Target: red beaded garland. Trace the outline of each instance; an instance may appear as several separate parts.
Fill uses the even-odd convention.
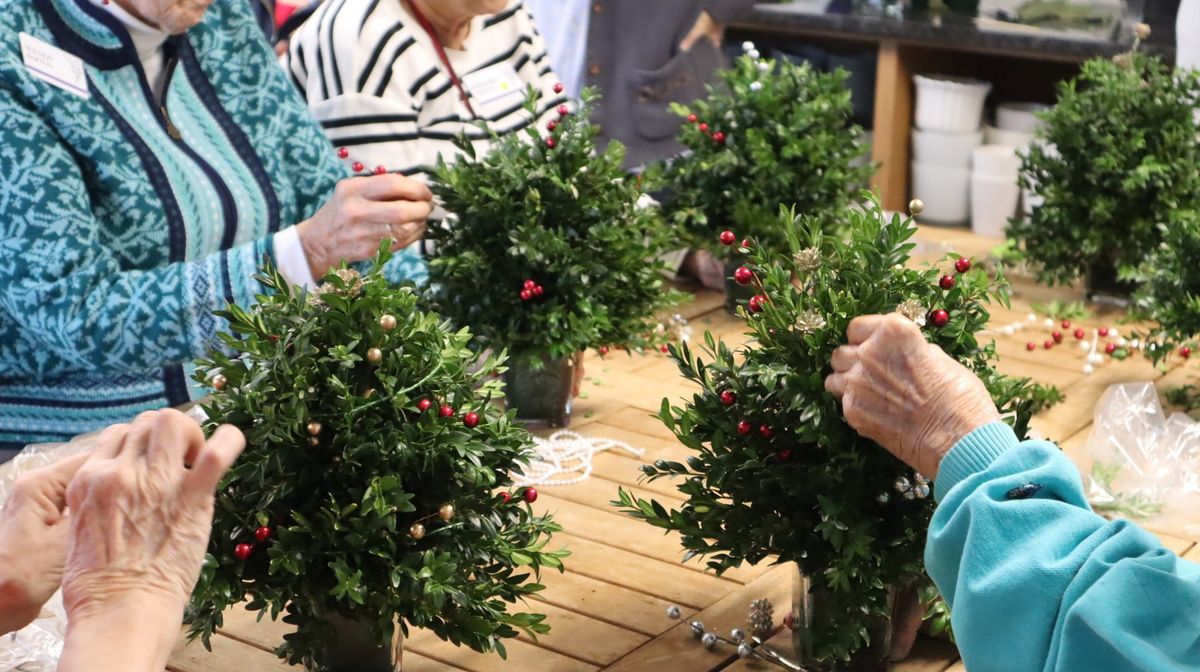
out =
[[[1055,343],[1062,343],[1064,336],[1062,332],[1058,330],[1052,331],[1052,337]]]
[[[353,172],[357,173],[361,173],[365,169],[364,165],[360,162],[355,161],[351,166]]]
[[[1044,349],[1048,349],[1046,350],[1052,349],[1054,345],[1054,341],[1052,339],[1048,339],[1044,341],[1043,345]]]
[[[557,109],[558,114],[562,117],[569,115],[570,111],[568,105],[562,104]]]
[[[381,165],[375,166],[374,173],[376,175],[383,175],[388,172],[386,168]]]
[[[1069,320],[1065,319],[1061,321],[1061,327],[1064,329],[1068,329],[1071,327],[1071,323]]]
[[[564,85],[561,83],[555,83],[553,87],[554,92],[557,93],[562,93],[564,89]]]
[[[1085,338],[1086,334],[1085,330],[1081,328],[1077,328],[1074,332],[1074,335],[1077,340],[1081,340]]]
[[[1109,329],[1106,327],[1102,327],[1098,329],[1098,333],[1100,337],[1107,337],[1109,333]]]
[[[1111,355],[1116,351],[1117,347],[1115,343],[1111,342],[1106,344],[1105,349],[1105,353]]]
[[[1026,343],[1026,348],[1028,351],[1032,351],[1036,349],[1036,343],[1030,341]]]
[[[1191,348],[1187,346],[1183,346],[1179,348],[1179,354],[1182,358],[1187,359],[1190,357],[1191,352]]]

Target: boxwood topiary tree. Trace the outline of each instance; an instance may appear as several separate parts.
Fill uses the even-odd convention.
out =
[[[846,206],[872,173],[872,167],[854,165],[863,152],[860,142],[861,129],[854,125],[847,72],[821,73],[810,65],[762,58],[749,42],[746,52],[719,75],[720,81],[708,87],[708,95],[687,107],[676,105],[672,107],[684,120],[678,137],[688,153],[669,162],[659,180],[670,193],[667,212],[690,246],[718,250],[718,233],[728,228],[774,250],[786,249],[786,237],[777,220],[779,204],[792,205],[829,231],[837,226]]]
[[[560,529],[548,516],[533,515],[527,504],[537,497],[534,489],[510,490],[510,477],[531,455],[531,436],[489,402],[503,394],[492,374],[501,366],[502,354],[482,362],[467,330],[449,331],[441,318],[418,310],[415,291],[390,285],[380,274],[386,252],[367,276],[345,268],[329,274],[314,293],[296,291],[269,265],[260,281],[271,291],[249,310],[234,306],[221,313],[233,332],[221,336],[228,351],[198,362],[195,380],[214,389],[204,406],[209,431],[224,422],[240,427],[248,445],[219,488],[208,556],[192,600],[191,634],[207,640],[222,623],[222,611],[249,598],[248,608],[297,626],[276,651],[290,662],[319,667],[337,642],[330,621],[337,618],[363,622],[380,646],[390,642],[395,615],[403,627],[427,628],[439,637],[481,651],[504,650],[502,640],[524,632],[547,633],[543,615],[511,611],[510,605],[542,589],[533,579],[542,567],[562,568],[563,551],[545,551],[550,534]]]
[[[821,597],[823,614],[812,630],[813,656],[822,661],[844,660],[866,645],[868,622],[888,616],[888,587],[902,585],[921,574],[925,534],[935,503],[928,497],[931,485],[873,442],[858,435],[842,418],[838,401],[823,388],[833,351],[845,342],[848,323],[859,315],[899,312],[922,325],[929,340],[982,377],[1001,411],[1020,436],[1026,434],[1031,414],[1059,398],[1057,391],[1000,375],[994,370],[995,346],[978,338],[989,316],[984,304],[989,298],[1007,302],[1006,287],[963,258],[947,259],[945,268],[906,268],[915,227],[897,215],[886,221],[877,201],[868,208],[847,211],[847,239],[824,234],[821,220],[798,219],[786,212],[777,222],[789,245],[785,255],[754,244],[744,267],[753,274],[759,292],[741,312],[751,336],[750,344],[736,351],[706,335],[705,357],[696,356],[685,343],[670,351],[684,376],[702,388],[689,403],[672,408],[665,399],[659,417],[694,454],[683,463],[663,461],[643,467],[645,478],[683,477],[677,486],[685,504],[676,510],[622,491],[616,504],[634,517],[680,534],[688,556],[707,555],[707,567],[719,573],[745,562],[795,562]]]
[[[1026,220],[1013,220],[1008,233],[1038,270],[1040,281],[1069,282],[1082,274],[1089,274],[1089,289],[1112,290],[1118,272],[1129,280],[1148,254],[1162,242],[1162,226],[1169,222],[1173,210],[1195,208],[1200,201],[1200,129],[1193,111],[1200,105],[1200,77],[1193,71],[1176,71],[1158,58],[1133,51],[1112,58],[1086,61],[1079,78],[1059,85],[1057,105],[1043,114],[1046,123],[1022,159],[1021,184],[1043,200]]]

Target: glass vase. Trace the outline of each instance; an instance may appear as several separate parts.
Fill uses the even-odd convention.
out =
[[[797,567],[793,577],[793,599],[791,617],[792,638],[795,657],[801,661],[806,670],[827,672],[838,671],[884,671],[892,669],[892,663],[905,658],[911,650],[921,623],[923,613],[915,587],[910,581],[900,586],[889,587],[887,601],[890,617],[873,617],[864,622],[870,642],[845,662],[829,663],[815,660],[816,635],[825,621],[833,617],[825,590],[813,584]]]
[[[578,368],[581,364],[579,355],[554,359],[548,357],[528,356],[512,359],[504,375],[506,403],[508,408],[516,410],[518,420],[533,428],[548,427],[564,427],[569,425],[572,407],[574,384]]]
[[[753,285],[739,285],[733,278],[734,271],[744,263],[734,260],[727,262],[725,266],[725,309],[728,314],[736,314],[736,309],[739,304],[744,305],[757,293]]]
[[[309,664],[304,667],[309,672],[403,672],[403,662],[404,635],[397,618],[390,646],[379,646],[370,634],[367,620],[347,618],[339,614],[331,614],[325,618],[334,631],[321,665]]]

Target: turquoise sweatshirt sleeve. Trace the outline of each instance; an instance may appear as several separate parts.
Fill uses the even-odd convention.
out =
[[[939,504],[931,523],[925,555],[927,570],[952,608],[952,621],[964,663],[971,672],[1008,671],[1100,672],[1200,670],[1200,566],[1178,558],[1149,533],[1126,521],[1109,522],[1089,510],[1077,468],[1053,444],[1042,441],[1019,442],[1008,425],[998,422],[979,428],[960,441],[943,459],[934,491]]]

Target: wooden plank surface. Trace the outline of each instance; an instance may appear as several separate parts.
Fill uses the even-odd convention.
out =
[[[616,351],[603,358],[590,351],[586,358],[585,396],[578,400],[571,430],[588,437],[616,439],[645,452],[638,457],[614,448],[596,455],[592,477],[576,485],[542,487],[537,510],[554,512],[567,530],[555,537],[555,544],[571,550],[566,574],[545,573],[546,590],[522,608],[549,614],[552,633],[535,641],[525,638],[508,642],[508,661],[454,647],[425,632],[414,632],[407,643],[405,671],[447,670],[462,672],[589,672],[602,669],[635,672],[726,669],[735,672],[767,668],[737,659],[731,648],[706,651],[692,639],[687,622],[694,618],[723,631],[744,625],[748,603],[758,597],[771,597],[782,614],[791,598],[790,568],[742,567],[718,577],[706,571],[698,560],[682,565],[678,539],[617,512],[608,504],[622,485],[671,507],[682,501],[671,481],[641,482],[639,465],[657,459],[683,460],[689,453],[654,416],[664,396],[679,400],[693,393],[670,360],[657,351],[632,355]],[[1046,340],[1051,330],[1040,324],[1013,334],[1003,334],[999,328],[1024,319],[1031,304],[1017,297],[1011,309],[995,308],[990,326],[999,354],[1001,371],[1059,385],[1068,400],[1035,420],[1034,429],[1058,441],[1077,464],[1087,465],[1086,445],[1096,401],[1113,382],[1152,381],[1161,389],[1197,380],[1196,365],[1182,366],[1177,357],[1160,371],[1138,356],[1124,362],[1106,361],[1088,376],[1083,373],[1086,354],[1071,341],[1050,350],[1026,351],[1025,342]],[[228,613],[226,629],[214,639],[212,654],[197,645],[178,645],[169,668],[176,672],[270,672],[287,669],[272,653],[288,626],[255,620],[254,615],[235,610]],[[722,311],[720,293],[703,291],[679,311],[690,320],[698,340],[707,328],[735,345],[744,341],[742,325]],[[954,248],[972,256],[984,253],[994,244],[960,231],[927,228],[920,231],[921,252],[931,260]],[[952,644],[921,640],[911,659],[896,667],[903,672],[962,672]],[[1176,553],[1200,562],[1200,539],[1170,530],[1159,536]],[[1118,323],[1116,315],[1102,312],[1077,322],[1086,329]],[[665,615],[670,605],[679,605],[683,619],[674,622]]]

